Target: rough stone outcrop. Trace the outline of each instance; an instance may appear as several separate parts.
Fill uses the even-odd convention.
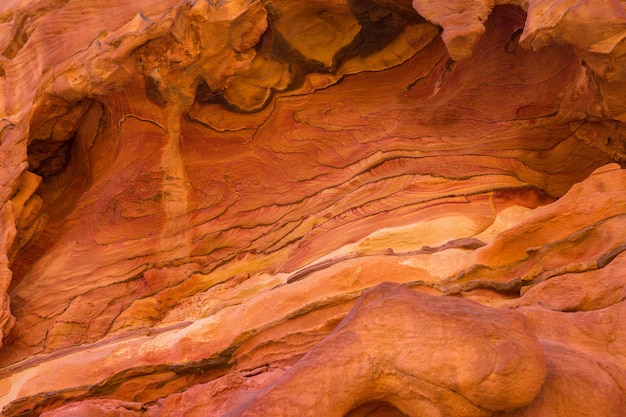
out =
[[[626,117],[626,12],[621,1],[469,0],[174,1],[11,0],[0,5],[0,405],[4,416],[260,416],[264,415],[393,416],[625,416],[626,185],[624,124]]]

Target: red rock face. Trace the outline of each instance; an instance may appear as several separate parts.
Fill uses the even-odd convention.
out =
[[[456,1],[344,0],[294,1],[11,1],[0,5],[0,227],[0,405],[5,416],[382,416],[618,416],[626,414],[625,327],[626,172],[619,165],[626,157],[623,135],[626,13],[620,1]]]

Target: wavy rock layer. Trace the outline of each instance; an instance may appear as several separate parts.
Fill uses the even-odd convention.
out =
[[[626,12],[620,1],[443,1],[399,0],[162,1],[14,0],[0,4],[0,307],[0,405],[5,416],[302,416],[617,416],[626,414],[626,311],[626,172],[617,165],[625,160]]]

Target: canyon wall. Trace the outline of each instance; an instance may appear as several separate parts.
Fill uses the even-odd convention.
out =
[[[124,416],[549,417],[626,415],[626,171],[619,166],[626,161],[626,12],[622,1],[546,0],[256,0],[10,0],[0,3],[0,406],[5,417]]]

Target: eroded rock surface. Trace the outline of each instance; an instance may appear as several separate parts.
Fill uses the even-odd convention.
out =
[[[543,350],[521,314],[503,309],[497,317],[490,309],[468,300],[419,294],[402,285],[381,284],[372,290],[366,291],[352,311],[332,333],[314,347],[280,379],[226,414],[236,416],[278,415],[343,416],[361,404],[369,402],[387,402],[408,415],[440,414],[451,416],[487,416],[498,410],[515,409],[531,403],[543,385],[546,374]],[[294,396],[294,392],[304,393]]]
[[[617,416],[625,414],[626,370],[625,311],[626,187],[624,121],[626,12],[620,0],[586,1],[382,0],[167,1],[11,0],[0,5],[0,405],[5,416],[172,416],[183,415],[492,416]]]

